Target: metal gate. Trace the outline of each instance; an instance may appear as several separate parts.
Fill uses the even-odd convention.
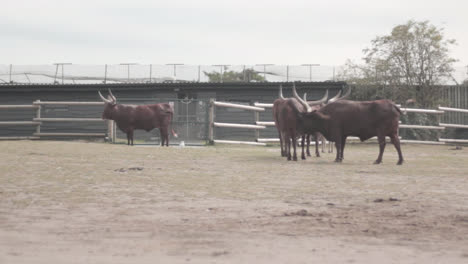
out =
[[[163,102],[168,102],[174,104],[174,113],[172,127],[178,135],[178,138],[174,138],[171,133],[170,135],[169,141],[171,145],[179,145],[182,141],[186,145],[204,145],[208,138],[208,110],[209,100],[186,99],[168,99],[154,98],[138,99],[126,98],[118,101],[119,103],[126,104],[136,104],[138,105],[151,104]],[[142,130],[134,130],[134,144],[145,144],[158,145],[161,143],[161,139],[159,129],[154,129],[149,132]],[[126,144],[127,142],[126,134],[116,128],[115,143],[121,143]]]

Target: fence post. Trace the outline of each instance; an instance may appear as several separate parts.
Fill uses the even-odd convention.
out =
[[[260,115],[258,111],[254,111],[254,124],[258,124],[257,123],[259,120],[259,115]],[[260,133],[259,129],[255,129],[254,132],[255,141],[258,142],[259,136],[260,138]],[[255,104],[256,103],[252,104],[255,105]]]
[[[214,144],[214,123],[215,107],[215,103],[214,105],[215,99],[211,98],[210,97],[209,106],[209,118],[208,123],[209,121],[208,128],[208,144]]]
[[[107,134],[109,142],[114,143],[114,121],[112,120],[108,120],[107,123]]]
[[[37,103],[36,119],[37,118],[41,118],[41,109],[40,100],[37,100],[33,102],[34,103],[32,104]],[[38,135],[41,131],[41,124],[38,124],[36,128],[36,132]]]

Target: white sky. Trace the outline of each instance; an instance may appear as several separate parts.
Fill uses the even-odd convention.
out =
[[[458,60],[456,66],[468,66],[468,1],[456,0],[385,0],[332,0],[316,1],[308,0],[272,1],[240,0],[234,1],[208,0],[182,1],[172,0],[168,1],[142,0],[127,1],[111,0],[100,1],[96,0],[45,0],[0,0],[0,64],[51,64],[55,62],[71,62],[75,64],[117,64],[125,62],[135,62],[141,64],[155,64],[180,63],[197,65],[226,64],[238,65],[247,64],[273,63],[279,65],[297,65],[307,63],[317,63],[323,65],[343,65],[348,58],[360,63],[363,49],[370,46],[372,39],[379,35],[388,35],[394,26],[405,23],[411,19],[419,21],[428,20],[437,27],[443,27],[447,38],[457,39],[458,45],[452,48],[451,55]]]

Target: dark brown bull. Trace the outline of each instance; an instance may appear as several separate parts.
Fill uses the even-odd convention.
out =
[[[114,120],[118,128],[125,133],[127,136],[128,145],[133,145],[133,135],[135,129],[142,129],[148,132],[155,128],[159,128],[161,137],[161,146],[169,146],[169,129],[171,125],[173,116],[173,109],[171,105],[167,103],[163,103],[146,105],[135,105],[117,104],[117,99],[109,89],[109,99],[104,98],[100,92],[98,92],[101,98],[105,103],[104,110],[102,116],[103,119]],[[177,138],[177,135],[172,128],[171,131],[173,136]]]
[[[320,157],[319,147],[318,146],[320,138],[322,141],[322,152],[324,152],[325,139],[322,134],[321,135],[319,132],[315,132],[311,134],[305,133],[302,138],[302,155],[304,160],[304,143],[306,137],[307,141],[307,145],[306,143],[307,149],[307,156],[311,156],[310,153],[310,139],[311,135],[313,135],[315,140],[315,152],[317,157]],[[312,110],[317,110],[326,105],[327,104],[340,100],[342,100],[346,98],[350,95],[350,89],[348,89],[346,93],[342,97],[341,95],[341,91],[338,92],[334,97],[329,100],[326,104],[324,103],[317,105],[314,104],[314,101],[307,101],[307,97],[305,93],[304,96],[304,101],[305,101],[311,106]],[[329,153],[332,152],[332,144],[330,141],[330,146]]]
[[[345,144],[348,136],[358,136],[362,142],[372,137],[377,136],[379,144],[379,154],[377,160],[373,163],[378,164],[382,162],[382,158],[386,143],[384,137],[389,136],[398,153],[399,158],[397,164],[401,165],[403,160],[398,133],[400,110],[392,101],[388,100],[365,101],[360,102],[345,100],[340,100],[326,105],[318,110],[314,110],[294,92],[294,96],[302,104],[302,108],[297,108],[293,103],[294,111],[301,117],[297,120],[303,128],[309,133],[317,131],[324,135],[327,140],[335,142],[337,152],[335,162],[342,162]],[[302,111],[304,107],[308,110],[306,112]]]
[[[295,105],[295,109],[301,109],[302,113],[306,111],[306,108],[303,107],[299,101],[294,98],[284,98],[282,95],[282,88],[280,85],[280,90],[279,99],[275,100],[273,106],[273,116],[275,123],[279,136],[281,148],[281,155],[286,156],[288,160],[292,160],[297,161],[296,149],[297,143],[297,137],[303,134],[301,127],[298,127],[297,119],[297,115],[292,108],[291,104]],[[326,101],[328,94],[328,90],[325,96],[321,100],[309,103],[313,105],[316,104],[320,104]],[[302,159],[305,159],[304,150],[304,145],[303,143],[302,155]],[[291,155],[291,143],[293,147],[293,155]]]

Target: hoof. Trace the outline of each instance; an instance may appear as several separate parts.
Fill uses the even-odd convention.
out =
[[[401,160],[397,162],[397,165],[402,165],[403,164],[403,160]]]
[[[381,164],[382,161],[377,160],[375,161],[374,162],[373,164]]]

